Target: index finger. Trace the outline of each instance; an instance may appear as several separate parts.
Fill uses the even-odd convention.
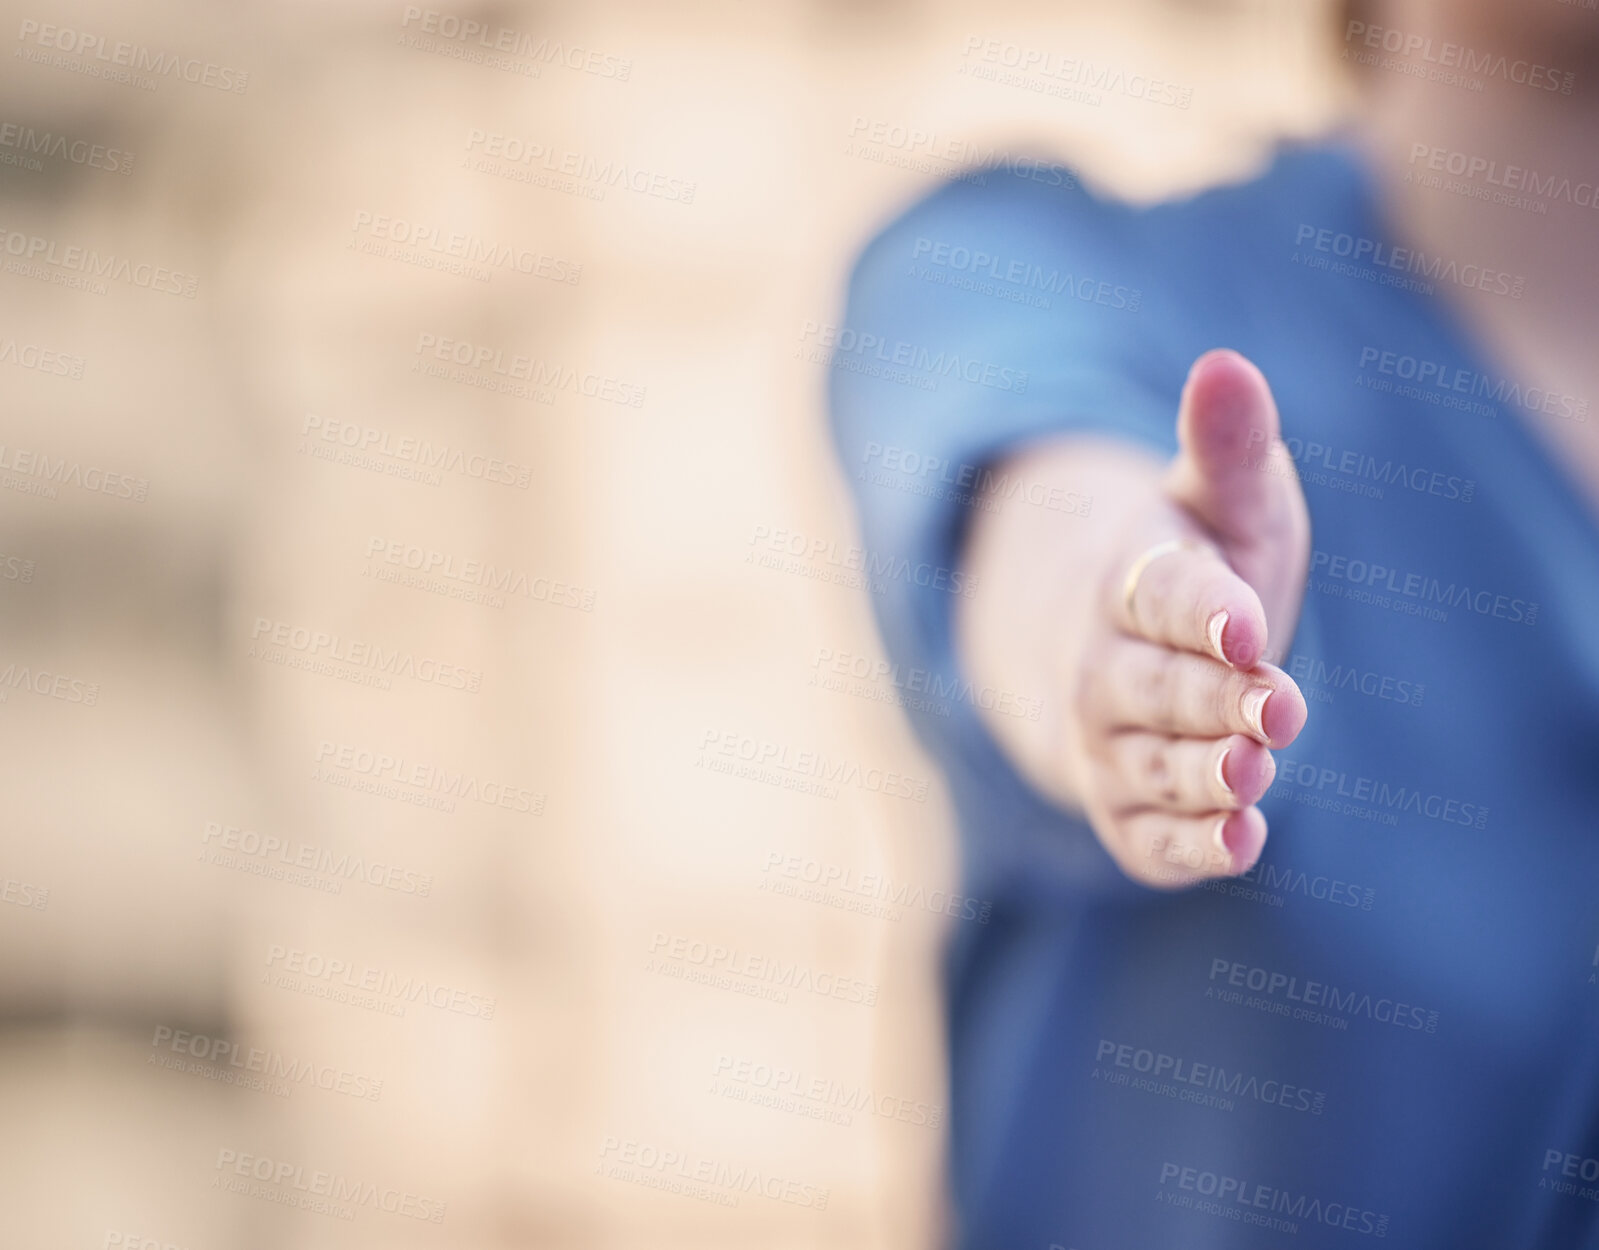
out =
[[[1267,637],[1264,611],[1256,592],[1228,565],[1217,549],[1196,540],[1176,540],[1147,549],[1129,563],[1116,608],[1118,623],[1124,632],[1151,642],[1207,655],[1241,669],[1253,668],[1265,651]]]

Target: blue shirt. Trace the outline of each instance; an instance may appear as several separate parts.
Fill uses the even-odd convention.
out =
[[[993,905],[986,923],[957,921],[947,957],[953,1183],[963,1246],[1120,1250],[1177,1247],[1561,1248],[1599,1244],[1599,543],[1583,499],[1532,432],[1530,422],[1592,419],[1582,398],[1527,389],[1468,338],[1449,312],[1454,299],[1520,299],[1522,280],[1477,260],[1396,249],[1365,174],[1344,150],[1289,149],[1258,180],[1143,209],[1099,199],[1050,166],[981,172],[941,188],[884,230],[862,254],[832,343],[831,422],[868,546],[879,624],[898,673],[920,673],[911,719],[948,779],[961,831],[966,894]],[[1261,862],[1245,879],[1165,894],[1128,883],[1085,825],[1034,793],[1001,755],[977,708],[1034,716],[1036,692],[973,689],[950,645],[962,537],[978,488],[1080,525],[1093,500],[994,475],[998,458],[1033,439],[1092,430],[1174,453],[1176,400],[1192,360],[1218,345],[1245,352],[1271,381],[1310,507],[1315,554],[1302,617],[1285,666],[1306,694],[1310,717],[1261,806],[1271,830]]]

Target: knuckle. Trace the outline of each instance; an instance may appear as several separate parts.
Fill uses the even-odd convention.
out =
[[[1180,675],[1175,700],[1182,720],[1192,729],[1207,724],[1212,718],[1211,706],[1214,697],[1211,687],[1214,676],[1204,662],[1185,657],[1180,664]]]
[[[1171,748],[1164,740],[1151,737],[1140,749],[1142,757],[1141,768],[1142,778],[1149,793],[1168,805],[1176,803],[1179,797],[1178,779],[1173,767]]]
[[[1185,660],[1180,654],[1173,652],[1162,657],[1163,701],[1161,707],[1163,718],[1160,727],[1164,732],[1176,734],[1190,715],[1192,694],[1190,678]]]
[[[1154,656],[1142,664],[1136,679],[1137,702],[1150,723],[1160,728],[1167,728],[1171,725],[1173,712],[1173,688],[1174,684],[1173,665],[1169,656]]]

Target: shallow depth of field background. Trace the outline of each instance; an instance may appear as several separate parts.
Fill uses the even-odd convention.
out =
[[[0,26],[0,122],[132,154],[127,174],[0,144],[1,233],[94,249],[196,277],[192,300],[113,279],[102,293],[0,271],[0,391],[6,466],[25,451],[148,480],[143,502],[63,484],[53,498],[0,480],[0,671],[0,753],[7,776],[0,839],[0,1240],[19,1247],[907,1247],[936,1245],[943,1225],[942,1128],[856,1111],[843,1122],[739,1097],[736,1064],[944,1108],[937,956],[946,921],[926,907],[868,916],[782,893],[774,856],[932,890],[953,884],[953,840],[932,765],[914,747],[886,683],[840,691],[813,684],[819,656],[878,657],[867,592],[748,560],[754,536],[782,530],[847,550],[856,540],[842,475],[831,461],[807,323],[836,321],[846,267],[868,234],[955,167],[901,168],[869,130],[904,125],[948,139],[1071,161],[1100,183],[1143,197],[1248,171],[1275,134],[1317,131],[1337,109],[1329,11],[1292,0],[1089,3],[513,3],[437,11],[594,52],[621,77],[507,53],[536,76],[405,43],[422,25],[402,4],[7,3]],[[398,677],[387,691],[270,661],[252,636],[262,618],[481,672],[475,693]],[[317,457],[302,435],[312,419],[446,443],[528,468],[525,489],[447,471],[432,483]],[[30,20],[246,71],[242,93],[162,77],[153,91],[26,58]],[[990,39],[1191,87],[1187,110],[1111,93],[1069,101],[978,76],[968,43]],[[829,798],[703,768],[711,733],[930,780],[925,802],[848,787]],[[681,938],[876,986],[874,1007],[791,990],[784,1003],[674,977],[652,961]],[[475,129],[661,175],[667,196],[610,186],[601,198],[482,173],[465,158]],[[377,216],[428,224],[548,258],[545,276],[498,267],[486,283],[361,250],[357,223]],[[575,587],[576,607],[523,593],[489,605],[382,579],[369,553],[392,542]],[[533,358],[643,400],[634,407],[559,386],[522,398],[419,370],[417,344],[443,338]],[[280,949],[496,1000],[491,1019],[410,1001],[402,1016],[287,985]],[[354,1218],[288,1206],[217,1162],[248,1156],[287,1166],[279,1198],[319,1171],[446,1206],[441,1223],[351,1203]],[[776,1177],[827,1203],[662,1192],[623,1153]],[[442,811],[416,786],[364,792],[347,750],[510,787],[509,807],[462,797]],[[331,874],[279,880],[226,842],[267,840],[398,869],[396,888]],[[320,1077],[248,1088],[210,1052],[220,1043]],[[75,359],[67,376],[38,367],[37,348]]]

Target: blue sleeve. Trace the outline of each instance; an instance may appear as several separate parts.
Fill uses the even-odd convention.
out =
[[[994,461],[1032,440],[1076,430],[1118,435],[1169,453],[1175,449],[1174,418],[1182,364],[1162,346],[1160,309],[1151,307],[1138,211],[1098,200],[1070,185],[1052,187],[1023,176],[992,172],[942,188],[873,239],[853,271],[843,323],[815,331],[830,354],[829,407],[836,448],[859,510],[877,619],[903,689],[923,689],[928,697],[906,700],[914,727],[949,779],[961,827],[966,887],[978,897],[996,897],[1017,889],[1067,895],[1141,893],[1121,875],[1087,827],[1035,792],[1009,765],[981,720],[977,704],[1001,699],[1000,712],[1025,716],[1030,693],[975,690],[961,672],[951,643],[954,600],[973,589],[958,572],[967,512]],[[1000,479],[1018,502],[1086,515],[1092,503]]]

